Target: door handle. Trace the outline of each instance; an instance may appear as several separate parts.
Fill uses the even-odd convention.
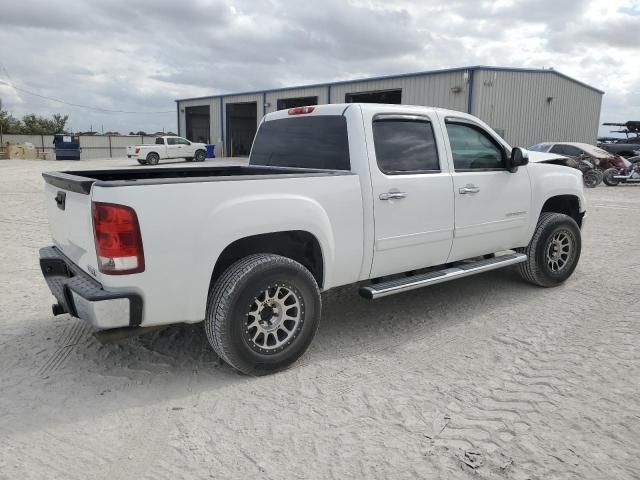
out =
[[[460,188],[459,191],[460,194],[465,194],[478,193],[481,189],[472,184],[469,184],[465,186]]]
[[[382,200],[401,199],[406,198],[407,194],[403,192],[388,192],[386,193],[382,193],[379,195],[379,199]]]

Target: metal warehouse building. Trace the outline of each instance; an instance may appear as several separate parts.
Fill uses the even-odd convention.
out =
[[[315,104],[360,102],[420,105],[440,107],[471,113],[485,121],[513,146],[527,146],[543,141],[575,141],[595,144],[596,140],[603,92],[597,89],[552,69],[525,69],[476,66],[468,67],[276,89],[177,100],[178,134],[193,140],[216,144],[216,152],[223,152],[227,156],[247,156],[260,119],[267,113],[281,109]]]

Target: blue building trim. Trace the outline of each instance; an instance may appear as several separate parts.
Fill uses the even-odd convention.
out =
[[[225,156],[226,154],[225,148],[226,142],[224,128],[223,96],[219,98],[220,121],[220,138],[222,142],[222,145],[221,152],[220,156]]]
[[[472,114],[473,104],[473,97],[474,77],[475,69],[471,67],[468,71],[467,88],[467,113]]]
[[[245,95],[251,95],[285,91],[295,89],[330,87],[334,85],[340,85],[373,81],[400,79],[411,77],[444,74],[476,70],[507,72],[530,73],[538,73],[555,74],[567,80],[587,88],[600,94],[604,94],[603,91],[571,77],[558,71],[551,69],[517,68],[488,66],[477,65],[477,66],[463,67],[410,73],[394,75],[373,77],[305,85],[236,93],[230,93],[199,97],[179,99],[175,100],[177,102],[196,100],[202,100]]]
[[[331,84],[327,85],[327,104],[330,104],[331,102]]]

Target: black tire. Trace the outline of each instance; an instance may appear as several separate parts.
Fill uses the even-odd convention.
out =
[[[148,164],[147,163],[147,161],[143,159],[139,159],[137,160],[139,164],[144,165]]]
[[[321,315],[321,300],[319,288],[312,274],[303,266],[294,260],[274,254],[254,254],[239,260],[228,268],[210,289],[206,315],[204,323],[207,337],[212,347],[222,360],[243,373],[253,375],[263,375],[284,369],[293,363],[307,350],[317,331]],[[279,328],[260,338],[258,323],[268,322],[276,316],[277,309],[271,308],[272,318],[263,318],[261,309],[252,310],[256,303],[269,301],[264,296],[267,291],[275,299],[282,290],[293,294],[297,305],[282,308],[282,311],[298,313],[298,321],[288,330]],[[277,342],[285,342],[279,347],[266,345],[272,336]],[[290,336],[276,339],[283,330]],[[291,297],[287,294],[284,301]]]
[[[603,176],[603,182],[608,186],[615,186],[619,185],[620,181],[620,180],[614,178],[614,176],[619,175],[619,171],[618,170],[614,168],[610,168],[610,169],[605,170]]]
[[[153,152],[152,152],[147,155],[146,160],[147,164],[152,165],[157,165],[159,162],[160,157],[159,156],[157,153]]]
[[[600,177],[595,170],[590,170],[583,173],[583,183],[586,188],[595,188],[601,181]]]
[[[553,212],[543,212],[540,216],[535,232],[528,246],[517,251],[527,254],[527,260],[518,265],[519,272],[522,278],[532,284],[543,287],[553,287],[561,284],[570,277],[577,265],[581,254],[581,232],[575,220],[566,215]],[[547,255],[555,251],[557,235],[564,235],[570,243],[570,248],[563,266],[555,271]],[[559,259],[554,265],[559,264]]]
[[[598,185],[602,183],[604,178],[604,174],[602,170],[598,169],[594,169],[594,171],[598,176]]]
[[[194,155],[194,160],[198,162],[203,162],[206,158],[206,151],[202,150],[197,150]]]

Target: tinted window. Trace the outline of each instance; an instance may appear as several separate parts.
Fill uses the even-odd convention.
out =
[[[550,152],[553,153],[557,153],[561,155],[568,155],[571,157],[578,157],[584,153],[583,151],[578,148],[571,145],[564,145],[560,144],[558,145],[554,145]]]
[[[492,169],[501,169],[505,168],[502,149],[484,132],[478,128],[473,127],[465,124],[447,123],[447,128],[454,164],[455,170]]]
[[[381,171],[391,174],[398,173],[428,171],[440,171],[437,151],[431,123],[427,121],[403,120],[376,120],[373,124],[373,132],[375,148],[378,165]]]
[[[549,150],[550,144],[546,143],[541,143],[539,144],[533,145],[527,148],[527,149],[531,151],[546,152]]]
[[[167,144],[170,145],[175,145],[177,144],[176,139],[177,138],[167,138]]]
[[[162,138],[156,138],[155,143],[155,144],[159,144],[164,145],[164,139]]]
[[[190,145],[190,143],[188,140],[181,138],[175,138],[175,144],[180,145]]]
[[[294,167],[298,168],[349,170],[350,168],[346,119],[342,116],[323,115],[304,117],[299,116],[263,122],[257,133],[250,156],[250,164],[255,165]]]

